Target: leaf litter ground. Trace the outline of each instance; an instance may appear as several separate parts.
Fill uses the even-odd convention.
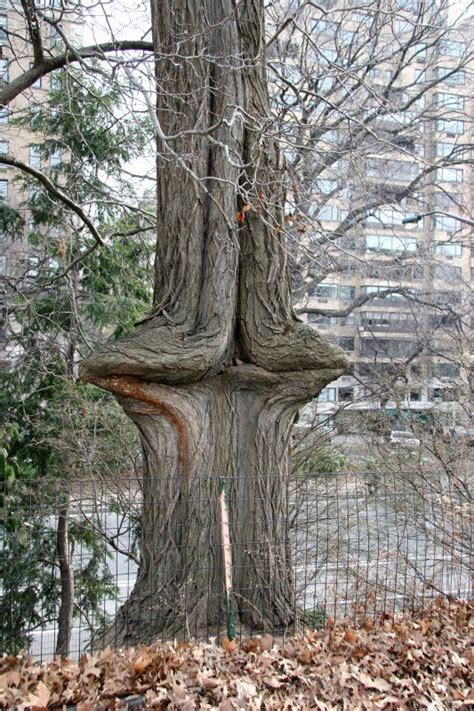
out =
[[[321,631],[307,631],[304,635],[276,643],[269,634],[233,642],[225,638],[213,644],[186,642],[169,642],[120,650],[106,649],[96,654],[83,656],[79,662],[58,659],[41,665],[26,656],[3,656],[0,661],[0,708],[35,711],[46,709],[63,709],[79,711],[120,711],[124,709],[159,709],[189,711],[194,709],[304,711],[338,709],[428,709],[432,711],[443,709],[474,708],[473,675],[474,654],[469,645],[473,607],[466,602],[449,602],[439,599],[426,610],[394,619],[387,614],[375,621],[369,618],[357,625],[348,622],[330,623]]]

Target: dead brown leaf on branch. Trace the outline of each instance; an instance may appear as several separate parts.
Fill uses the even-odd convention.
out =
[[[360,624],[336,623],[321,631],[307,631],[304,635],[276,643],[269,634],[230,644],[228,640],[217,644],[170,642],[115,651],[108,649],[94,655],[82,657],[79,662],[57,659],[47,664],[38,664],[26,656],[2,657],[0,665],[0,709],[37,710],[75,708],[79,711],[100,711],[139,708],[178,710],[213,709],[220,711],[254,710],[405,709],[465,709],[474,707],[472,670],[474,659],[469,646],[473,607],[467,603],[437,600],[427,610],[397,619],[384,614],[381,619]]]

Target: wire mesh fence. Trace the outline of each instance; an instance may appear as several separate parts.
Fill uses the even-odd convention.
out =
[[[185,494],[177,498],[169,481],[105,480],[5,482],[0,499],[0,549],[2,576],[0,595],[0,650],[10,653],[25,649],[40,660],[50,659],[58,649],[58,636],[67,639],[60,651],[74,657],[105,644],[124,645],[137,640],[148,643],[161,636],[208,638],[226,633],[225,583],[220,542],[217,496],[207,490],[209,479],[193,482]],[[366,472],[306,473],[273,482],[280,489],[278,511],[267,501],[258,501],[258,490],[268,499],[272,487],[250,488],[248,476],[234,477],[228,498],[231,547],[234,621],[237,635],[266,631],[282,636],[299,631],[303,626],[322,627],[330,618],[379,616],[421,607],[432,597],[470,598],[472,594],[473,550],[472,541],[473,501],[465,480],[442,471],[408,471],[393,473]],[[252,492],[251,511],[265,521],[241,519],[242,500],[248,487]]]

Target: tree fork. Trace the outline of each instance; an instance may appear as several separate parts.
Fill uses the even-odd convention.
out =
[[[296,622],[287,516],[290,432],[296,411],[345,370],[347,360],[342,351],[297,319],[292,308],[284,236],[281,229],[285,186],[284,172],[275,141],[264,134],[270,116],[265,80],[263,3],[202,0],[198,3],[152,0],[153,35],[157,54],[157,119],[163,136],[176,136],[172,141],[159,140],[157,184],[158,202],[155,302],[153,314],[128,339],[100,348],[82,363],[81,377],[115,393],[124,409],[139,429],[144,455],[144,499],[141,559],[136,587],[107,636],[107,642],[134,643],[168,635],[195,634],[223,621],[225,599],[216,505],[220,477],[226,478],[231,512],[235,608],[241,623],[254,628],[286,628]],[[235,219],[247,204],[244,223]]]

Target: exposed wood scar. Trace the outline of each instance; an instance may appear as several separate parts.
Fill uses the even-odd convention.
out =
[[[183,474],[187,476],[189,472],[189,440],[185,424],[183,420],[174,408],[157,397],[150,394],[145,391],[143,381],[139,378],[131,376],[112,376],[98,378],[94,380],[94,384],[122,397],[132,399],[146,404],[152,407],[139,411],[139,414],[150,415],[161,415],[172,425],[176,432],[178,443],[178,460]]]

